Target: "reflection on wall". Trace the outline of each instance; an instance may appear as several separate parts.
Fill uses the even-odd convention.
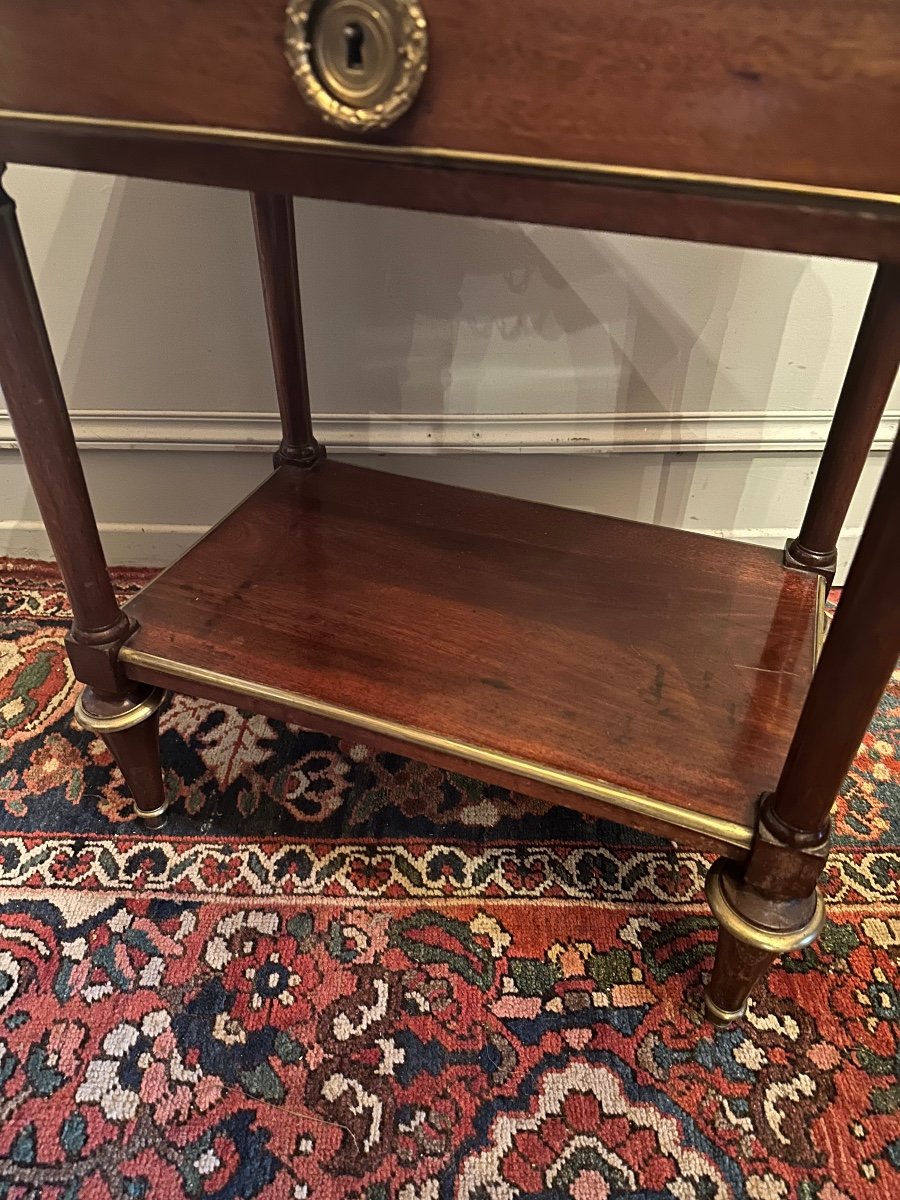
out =
[[[480,417],[522,419],[563,414],[610,414],[652,431],[639,450],[615,462],[583,459],[577,439],[564,443],[574,453],[522,462],[467,463],[466,458],[427,457],[435,442],[421,441],[421,456],[379,465],[657,521],[775,540],[800,517],[816,454],[767,450],[765,443],[720,451],[723,414],[823,416],[834,405],[872,275],[869,265],[649,239],[298,200],[298,237],[314,410],[319,414],[351,414],[364,424],[371,415],[472,417],[475,440]],[[14,167],[8,172],[70,405],[76,411],[198,414],[209,447],[231,452],[241,434],[216,439],[216,415],[274,413],[275,405],[247,195],[240,192]],[[129,529],[117,543],[139,560],[142,528],[153,526],[156,547],[169,529],[201,526],[233,501],[231,483],[265,470],[265,461],[224,469],[221,453],[196,453],[177,513],[153,485],[149,455],[119,449],[86,456],[96,503],[107,524]],[[11,454],[0,454],[0,531],[9,547],[34,518]],[[652,437],[689,413],[691,453]],[[125,518],[116,479],[147,479]],[[616,451],[620,426],[606,423],[603,451]],[[187,478],[185,457],[172,454],[166,474]]]

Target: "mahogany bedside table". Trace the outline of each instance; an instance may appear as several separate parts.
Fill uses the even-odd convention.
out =
[[[824,919],[816,883],[827,857],[830,808],[900,651],[900,447],[890,456],[828,638],[822,645],[825,588],[835,569],[837,538],[899,362],[900,322],[900,9],[884,0],[800,0],[774,9],[764,0],[626,0],[473,4],[436,0],[254,0],[0,1],[0,156],[9,161],[242,188],[251,194],[283,435],[270,479],[123,609],[113,593],[12,201],[4,195],[0,223],[0,381],[75,615],[67,646],[82,692],[77,715],[110,746],[144,819],[158,822],[166,806],[158,753],[158,710],[169,689],[344,734],[600,816],[613,818],[719,854],[706,888],[721,930],[706,1012],[719,1025],[741,1016],[751,987],[777,955],[811,943]],[[313,435],[306,381],[291,196],[296,195],[871,260],[878,270],[804,521],[785,553],[328,463]]]

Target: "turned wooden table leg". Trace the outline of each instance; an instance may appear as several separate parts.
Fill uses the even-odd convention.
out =
[[[309,469],[324,458],[325,450],[315,439],[312,427],[300,296],[293,200],[291,195],[252,193],[251,198],[257,248],[282,428],[282,441],[274,460],[276,466],[294,465]]]
[[[900,436],[899,432],[875,496],[865,529],[817,666],[776,791],[764,800],[755,840],[745,870],[720,860],[711,870],[706,890],[712,907],[721,924],[720,943],[706,1001],[708,1015],[716,1024],[726,1024],[742,1015],[751,988],[778,954],[810,943],[819,931],[824,913],[815,885],[826,860],[831,808],[900,655]]]
[[[78,705],[80,722],[104,736],[134,796],[138,813],[157,820],[165,806],[159,762],[156,716],[163,695],[157,690],[125,680],[117,663],[118,650],[134,628],[118,604],[111,585],[66,406],[20,232],[13,201],[0,186],[0,380],[22,455],[75,617],[66,643],[75,675],[88,686]]]
[[[785,555],[786,565],[818,571],[831,581],[837,567],[837,541],[889,395],[900,357],[900,265],[883,264],[878,267],[799,535],[788,544]]]

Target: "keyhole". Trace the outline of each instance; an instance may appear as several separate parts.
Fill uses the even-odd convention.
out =
[[[356,71],[363,68],[363,56],[362,52],[365,35],[364,28],[357,22],[350,22],[342,29],[345,40],[346,64],[347,70]]]

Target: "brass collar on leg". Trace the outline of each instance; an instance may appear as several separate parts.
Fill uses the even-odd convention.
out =
[[[167,698],[168,693],[164,688],[153,687],[146,696],[124,711],[111,716],[102,716],[90,713],[84,706],[84,691],[79,696],[75,705],[74,716],[77,723],[86,730],[99,734],[120,732],[132,728],[155,714]]]
[[[705,886],[706,896],[713,914],[723,929],[744,944],[775,955],[779,955],[802,948],[812,943],[820,933],[824,923],[825,913],[823,897],[817,890],[814,896],[812,915],[800,926],[793,929],[776,929],[763,927],[750,921],[733,907],[722,886],[722,877],[729,864],[724,860],[718,860],[708,872]]]

